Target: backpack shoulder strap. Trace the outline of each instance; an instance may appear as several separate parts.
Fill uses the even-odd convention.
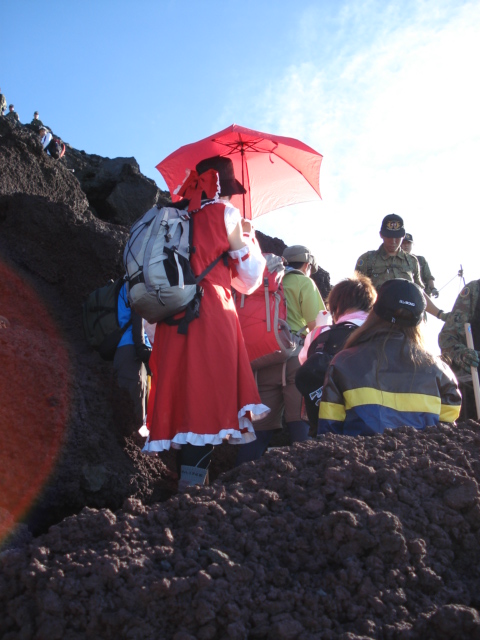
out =
[[[350,333],[359,327],[353,323],[347,322],[332,325],[332,328],[329,332],[323,349],[332,356],[342,349]]]
[[[212,261],[199,275],[195,277],[195,281],[197,285],[201,282],[212,269],[217,265],[219,261],[223,259],[225,266],[228,266],[228,251],[225,251]],[[196,248],[193,244],[193,223],[195,212],[190,214],[189,227],[189,238],[188,242],[189,248],[189,253],[190,259],[192,254],[196,252]]]

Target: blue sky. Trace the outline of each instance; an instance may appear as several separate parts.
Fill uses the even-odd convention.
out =
[[[310,244],[321,266],[331,273],[333,283],[351,274],[358,255],[379,245],[378,233],[383,216],[393,212],[402,215],[419,254],[426,256],[441,288],[454,278],[442,291],[437,304],[449,309],[458,293],[457,271],[462,263],[467,281],[480,277],[478,266],[480,137],[480,93],[477,88],[480,53],[480,2],[437,0],[306,2],[231,0],[151,0],[15,1],[0,0],[0,86],[9,103],[13,102],[22,122],[29,122],[37,108],[43,121],[72,146],[107,157],[135,156],[143,173],[166,186],[154,166],[181,145],[198,140],[233,123],[271,133],[298,138],[324,155],[321,176],[322,203],[297,206],[257,218],[256,227],[289,243]],[[429,333],[439,332],[440,322],[429,321]]]

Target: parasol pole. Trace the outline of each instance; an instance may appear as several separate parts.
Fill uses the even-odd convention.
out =
[[[480,385],[479,381],[478,368],[472,366],[471,371],[473,386],[475,401],[477,415],[477,419],[480,420]],[[474,350],[474,345],[471,327],[470,323],[465,323],[464,326],[465,330],[467,347]]]
[[[242,159],[242,185],[245,191],[244,182],[244,169],[245,155],[243,142],[241,142],[241,151],[240,151]],[[245,193],[242,194],[243,204],[243,218],[245,218]]]

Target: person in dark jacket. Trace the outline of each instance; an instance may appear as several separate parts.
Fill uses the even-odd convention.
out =
[[[132,323],[124,333],[116,350],[113,363],[114,371],[119,387],[128,391],[133,404],[135,418],[137,422],[136,428],[140,429],[145,422],[147,402],[147,382],[148,366],[151,350],[151,345],[144,329],[143,319],[131,309],[127,297],[125,283],[120,291],[118,299],[117,310],[119,324],[122,328],[130,322]]]
[[[334,357],[327,371],[319,413],[318,435],[330,432],[352,436],[381,434],[387,428],[411,426],[420,430],[441,422],[454,423],[460,414],[461,398],[456,377],[448,366],[425,349],[420,325],[422,321],[426,303],[421,289],[415,284],[403,279],[396,279],[385,282],[378,290],[378,297],[365,323],[349,337],[343,350]]]
[[[329,293],[327,305],[333,321],[332,326],[319,326],[307,335],[304,345],[299,355],[301,366],[297,371],[295,378],[295,384],[303,396],[306,414],[311,427],[315,430],[317,426],[319,407],[322,394],[325,375],[331,360],[343,347],[351,332],[355,330],[365,322],[377,296],[376,292],[369,278],[358,273],[352,278],[347,278],[336,284]]]

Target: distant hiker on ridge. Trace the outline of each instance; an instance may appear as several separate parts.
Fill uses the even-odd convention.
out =
[[[20,124],[19,119],[18,113],[16,111],[15,113],[14,105],[10,103],[9,107],[9,111],[5,116],[6,118],[16,124]]]
[[[45,150],[49,155],[55,159],[59,159],[64,155],[65,151],[65,144],[58,139],[54,137],[48,129],[43,125],[39,129],[42,144]]]
[[[43,147],[45,150],[51,141],[53,136],[52,135],[50,131],[42,124],[39,129],[38,133],[40,134]]]
[[[39,118],[39,112],[35,110],[34,115],[34,116],[30,124],[31,127],[37,131],[39,131],[42,126],[43,128],[43,123]]]
[[[7,102],[5,97],[1,92],[1,88],[0,91],[0,116],[3,116],[3,114],[7,106]]]

